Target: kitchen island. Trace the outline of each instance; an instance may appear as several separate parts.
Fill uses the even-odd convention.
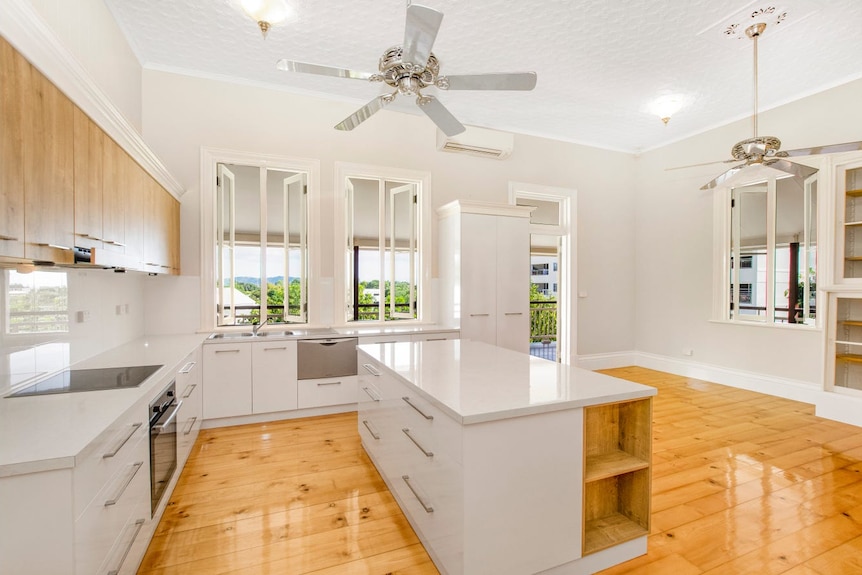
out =
[[[562,574],[589,574],[645,553],[649,522],[651,420],[651,399],[656,389],[466,339],[443,341],[363,345],[359,347],[359,431],[366,450],[441,572],[449,575],[483,573],[523,575],[533,573]]]

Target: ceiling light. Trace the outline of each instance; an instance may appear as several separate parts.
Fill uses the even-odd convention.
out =
[[[251,18],[255,20],[260,28],[265,39],[267,33],[272,26],[284,22],[287,18],[293,14],[293,10],[288,6],[285,0],[240,0],[240,4],[242,8]]]
[[[654,101],[650,107],[651,112],[659,117],[666,126],[672,115],[681,109],[685,103],[685,98],[677,94],[671,94],[660,97]]]

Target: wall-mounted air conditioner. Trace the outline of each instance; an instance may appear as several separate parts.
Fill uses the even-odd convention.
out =
[[[465,131],[453,137],[448,137],[441,131],[437,129],[437,149],[441,151],[467,154],[494,159],[503,159],[509,156],[513,149],[514,137],[511,133],[475,127],[467,127]]]

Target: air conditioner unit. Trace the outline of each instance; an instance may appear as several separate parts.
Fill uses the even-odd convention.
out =
[[[437,149],[441,151],[468,154],[488,158],[503,159],[509,156],[513,150],[514,138],[512,133],[505,132],[475,127],[467,127],[465,131],[453,137],[448,137],[441,131],[437,129]]]

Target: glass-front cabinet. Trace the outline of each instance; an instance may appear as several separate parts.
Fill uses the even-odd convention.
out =
[[[826,391],[842,392],[862,396],[862,293],[832,293],[830,297],[830,325],[827,348]]]
[[[835,178],[837,190],[838,224],[837,232],[839,237],[837,242],[836,279],[838,283],[861,283],[862,277],[862,160],[835,165]]]

